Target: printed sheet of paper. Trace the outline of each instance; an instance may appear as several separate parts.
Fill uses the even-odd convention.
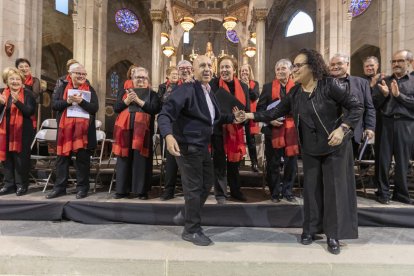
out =
[[[78,105],[73,105],[67,108],[67,117],[78,118],[84,118],[89,119],[90,117],[89,113],[82,108]],[[68,92],[68,96],[81,95],[82,95],[83,100],[90,102],[91,98],[91,93],[92,92],[88,91],[73,89],[69,89]]]

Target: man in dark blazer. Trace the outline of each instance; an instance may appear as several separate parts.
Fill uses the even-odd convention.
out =
[[[209,245],[213,242],[202,232],[200,212],[209,194],[214,180],[213,171],[213,165],[209,148],[214,124],[218,122],[220,118],[219,106],[209,84],[213,74],[211,60],[205,56],[198,56],[193,65],[195,82],[180,85],[163,106],[162,110],[158,117],[158,123],[161,134],[165,138],[168,151],[175,157],[181,173],[185,202],[184,210],[179,212],[173,219],[176,224],[184,224],[183,239],[196,245],[205,246]],[[228,116],[229,123],[234,120],[234,116]]]
[[[354,76],[350,76],[347,72],[349,67],[349,56],[337,53],[330,59],[330,72],[332,76],[340,80],[343,84],[347,85],[353,95],[363,104],[364,108],[363,116],[354,129],[353,149],[354,153],[354,157],[358,157],[358,150],[363,138],[367,137],[370,139],[374,137],[375,129],[375,109],[372,100],[371,91],[369,83],[366,79]]]

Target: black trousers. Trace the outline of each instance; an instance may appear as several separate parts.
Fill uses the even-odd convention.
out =
[[[90,187],[89,183],[90,167],[90,157],[91,155],[90,150],[84,149],[80,149],[76,153],[72,153],[76,158],[75,164],[76,172],[76,180],[77,178],[76,187],[76,192],[88,192]],[[67,156],[63,156],[59,155],[56,162],[56,180],[54,185],[53,190],[60,191],[65,191],[67,186],[67,182],[69,177],[69,167],[71,160],[71,155]]]
[[[201,230],[201,219],[200,212],[208,196],[214,181],[213,168],[213,163],[207,147],[201,148],[190,145],[180,145],[180,150],[181,156],[177,157],[176,158],[181,174],[185,203],[184,209],[185,225],[185,231],[191,233],[195,233]]]
[[[285,196],[292,195],[292,190],[295,178],[297,171],[297,156],[290,156],[292,157],[285,156],[285,148],[277,149],[273,148],[272,143],[271,137],[265,137],[265,153],[267,165],[266,170],[266,179],[272,198],[276,198],[280,195]],[[280,168],[282,164],[282,156],[284,160],[283,165],[284,163],[283,169],[284,167],[283,180],[280,174]]]
[[[31,165],[30,158],[30,148],[26,149],[22,149],[21,153],[6,151],[6,159],[3,164],[4,166],[4,187],[8,189],[28,188],[29,184],[29,174]]]
[[[166,150],[165,153],[166,158],[165,171],[165,177],[164,194],[173,195],[174,195],[176,185],[177,181],[178,167],[175,157],[173,156]]]
[[[382,116],[382,125],[378,172],[378,196],[386,198],[390,198],[389,179],[389,172],[392,159],[394,155],[395,163],[394,185],[393,198],[396,200],[406,202],[410,202],[410,198],[408,188],[408,182],[407,178],[409,166],[409,162],[414,144],[414,120],[406,118],[393,118]]]
[[[239,168],[240,162],[228,162],[226,156],[224,145],[223,136],[219,135],[213,135],[212,138],[213,155],[214,171],[214,190],[216,198],[222,198],[227,196],[227,184],[229,185],[231,194],[235,194],[236,195],[240,193],[240,185]]]
[[[118,157],[116,165],[116,193],[121,194],[126,194],[130,192],[134,194],[143,195],[147,195],[147,194],[151,187],[152,169],[152,152],[150,151],[150,157],[146,157],[141,155],[139,151],[130,149],[128,157]]]
[[[258,162],[257,157],[257,153],[255,136],[250,133],[250,124],[245,125],[246,142],[251,162],[257,164]]]
[[[355,187],[354,169],[353,165],[354,163],[351,143],[348,139],[339,149],[332,153],[321,156],[314,156],[302,153],[304,174],[304,213],[303,232],[311,234],[320,233],[325,233],[327,237],[338,239],[352,239],[358,237],[357,207]]]

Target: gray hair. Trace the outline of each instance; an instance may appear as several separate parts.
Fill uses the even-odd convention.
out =
[[[410,62],[412,62],[414,60],[414,56],[412,51],[408,50],[404,50],[406,51],[406,59]]]
[[[379,61],[377,57],[375,56],[367,56],[369,57],[365,57],[363,60],[363,64],[364,63],[371,59],[377,64],[379,64]]]
[[[137,72],[142,71],[144,71],[147,76],[149,76],[149,73],[147,69],[143,67],[135,67],[134,69],[133,67],[133,71],[132,75],[133,75]]]
[[[350,57],[348,55],[341,53],[337,53],[335,54],[331,57],[331,61],[334,58],[340,58],[344,59],[345,62],[348,63],[350,62]]]
[[[281,65],[286,65],[290,71],[291,69],[292,71],[292,62],[288,59],[281,59],[277,61],[275,65],[275,69],[276,69]]]
[[[186,66],[192,66],[191,62],[187,60],[182,60],[178,62],[177,66],[178,68],[183,65]]]

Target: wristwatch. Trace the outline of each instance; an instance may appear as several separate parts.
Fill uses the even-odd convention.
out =
[[[348,126],[345,124],[341,124],[341,126],[340,126],[343,132],[345,133],[349,131],[350,130],[349,126]]]

